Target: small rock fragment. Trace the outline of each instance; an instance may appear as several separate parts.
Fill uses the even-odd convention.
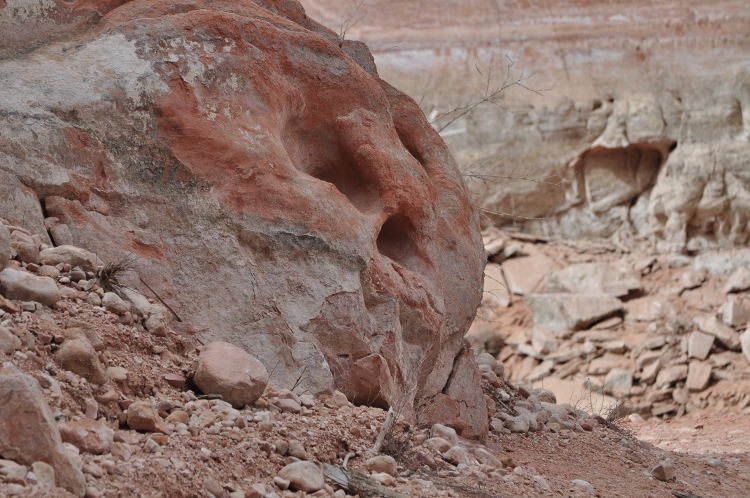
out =
[[[664,482],[674,480],[674,464],[670,459],[666,459],[651,470],[651,475],[657,479]]]
[[[698,361],[690,361],[688,374],[685,386],[690,392],[697,392],[702,391],[707,388],[710,382],[712,367],[710,363]]]
[[[466,452],[464,449],[459,446],[454,446],[441,455],[445,461],[454,465],[458,465],[461,463]]]
[[[89,418],[85,418],[79,421],[67,421],[58,423],[58,427],[63,442],[72,444],[83,452],[95,454],[101,454],[108,453],[113,442],[114,436],[114,431],[100,422]]]
[[[159,432],[164,434],[168,434],[168,430],[165,422],[157,413],[150,403],[142,401],[133,402],[128,408],[127,419],[127,424],[131,429],[136,430],[150,432]]]
[[[588,482],[584,480],[578,479],[573,479],[575,480],[571,480],[571,483],[580,488],[590,493],[594,493],[594,489],[592,485]]]
[[[545,478],[539,475],[534,475],[533,478],[535,489],[538,492],[547,492],[552,490]]]
[[[335,390],[332,396],[332,400],[335,406],[340,407],[348,406],[349,402],[345,394],[337,390]]]
[[[220,483],[213,479],[208,478],[203,481],[203,485],[204,489],[216,497],[223,497],[224,490]]]
[[[423,444],[426,448],[430,449],[435,452],[441,454],[449,450],[453,446],[449,442],[442,438],[438,437],[434,437],[426,440]]]
[[[433,438],[438,437],[443,439],[450,443],[451,446],[458,446],[460,443],[459,437],[454,429],[440,424],[434,424],[431,429],[431,435]]]
[[[64,488],[76,496],[84,496],[85,484],[83,475],[63,445],[53,417],[36,380],[23,374],[0,375],[0,418],[3,422],[0,426],[0,454],[23,463],[32,464],[38,461],[45,461],[51,465],[55,471],[57,485]]]
[[[172,319],[172,315],[170,311],[163,306],[156,304],[149,306],[148,315],[144,324],[147,330],[153,335],[162,337],[167,335],[168,327]]]
[[[39,260],[39,249],[37,245],[34,241],[31,236],[18,230],[14,230],[11,234],[11,246],[16,251],[16,260],[26,263],[37,263]]]
[[[366,467],[373,473],[384,473],[396,477],[397,475],[397,462],[393,457],[386,455],[379,455],[368,459],[365,463]]]
[[[106,383],[106,375],[99,360],[97,353],[87,339],[83,338],[76,338],[74,339],[66,340],[58,350],[54,353],[53,357],[55,361],[60,367],[75,373],[85,378],[90,382],[100,385]]]
[[[15,351],[21,349],[22,345],[22,341],[16,336],[11,333],[6,327],[0,326],[0,350],[6,354],[11,354]]]
[[[55,471],[53,467],[47,463],[42,461],[37,461],[32,464],[32,470],[37,478],[37,484],[42,487],[46,487],[55,488]]]
[[[101,305],[108,311],[116,315],[121,315],[130,310],[130,304],[126,302],[115,293],[113,292],[106,292],[101,300]]]
[[[288,449],[287,451],[288,455],[302,460],[307,459],[307,454],[305,449],[303,445],[300,441],[292,439],[288,443]]]
[[[750,289],[750,267],[742,266],[736,269],[729,278],[724,288],[725,294],[739,292]]]
[[[70,245],[60,245],[60,246],[44,249],[40,253],[39,259],[42,264],[46,265],[55,266],[59,264],[69,264],[71,268],[77,266],[86,271],[94,271],[100,262],[94,254],[81,248]]]

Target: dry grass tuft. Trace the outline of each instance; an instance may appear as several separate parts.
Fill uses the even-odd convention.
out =
[[[96,271],[95,277],[99,286],[106,292],[114,292],[122,297],[122,289],[125,288],[121,281],[125,274],[135,269],[135,264],[137,260],[136,256],[132,254],[128,254],[119,260],[108,263]]]

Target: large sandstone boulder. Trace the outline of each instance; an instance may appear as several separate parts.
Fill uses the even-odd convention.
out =
[[[478,217],[451,155],[413,100],[380,80],[368,50],[361,44],[345,41],[308,18],[296,1],[195,1],[69,2],[54,0],[44,9],[0,17],[0,32],[7,43],[0,53],[0,134],[1,169],[36,193],[55,227],[66,225],[65,237],[107,262],[131,252],[139,257],[138,273],[205,340],[224,340],[244,348],[267,366],[276,385],[311,393],[378,389],[385,403],[411,407],[415,398],[428,401],[443,391],[481,296],[483,257]],[[361,383],[361,372],[374,369],[374,383]],[[484,413],[484,405],[467,408]]]
[[[44,398],[36,380],[24,374],[0,375],[0,457],[13,460],[29,465],[37,461],[44,461],[54,467],[57,485],[64,488],[75,496],[83,497],[85,490],[85,480],[80,468],[76,467],[71,457],[64,447],[51,411]]]

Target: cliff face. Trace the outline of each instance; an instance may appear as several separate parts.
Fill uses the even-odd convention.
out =
[[[574,237],[648,237],[662,250],[693,250],[746,243],[750,208],[750,13],[745,2],[729,0],[708,3],[695,1],[661,2],[638,0],[622,2],[561,1],[475,2],[372,1],[359,9],[368,15],[346,33],[349,37],[361,39],[373,48],[380,75],[416,98],[428,116],[437,117],[459,105],[478,101],[488,91],[512,84],[494,99],[497,105],[482,105],[457,119],[441,132],[459,161],[476,201],[487,216],[486,223],[523,225],[530,231]],[[304,1],[308,14],[336,28],[353,10],[345,1]]]

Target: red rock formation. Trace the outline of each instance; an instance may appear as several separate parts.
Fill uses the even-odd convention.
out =
[[[335,29],[341,24],[365,17],[348,31],[348,37],[363,40],[372,48],[382,77],[419,100],[428,115],[435,117],[470,101],[476,103],[487,89],[507,88],[497,94],[493,105],[483,105],[455,120],[443,133],[461,167],[471,175],[467,182],[478,205],[485,210],[487,224],[513,224],[537,233],[572,238],[649,237],[660,250],[675,251],[746,245],[750,237],[750,185],[745,158],[750,154],[750,42],[750,10],[745,0],[626,0],[622,1],[562,0],[475,0],[460,2],[449,0],[368,0],[354,16],[351,0],[302,0],[310,16]]]
[[[241,346],[261,360],[269,370],[270,383],[313,393],[338,388],[359,402],[401,403],[409,413],[416,397],[425,404],[446,387],[465,332],[480,300],[483,258],[478,219],[450,153],[412,100],[379,79],[365,46],[345,41],[306,17],[298,3],[290,1],[143,1],[124,3],[90,27],[75,16],[58,21],[42,12],[39,26],[52,21],[68,30],[53,42],[39,35],[34,57],[0,61],[0,81],[13,81],[0,90],[0,121],[8,131],[0,137],[0,150],[8,159],[0,167],[33,189],[42,200],[51,226],[67,225],[74,243],[97,253],[104,260],[120,257],[126,250],[140,256],[139,273],[206,339],[225,340]],[[465,433],[480,437],[486,426]],[[469,409],[484,413],[484,404]]]

